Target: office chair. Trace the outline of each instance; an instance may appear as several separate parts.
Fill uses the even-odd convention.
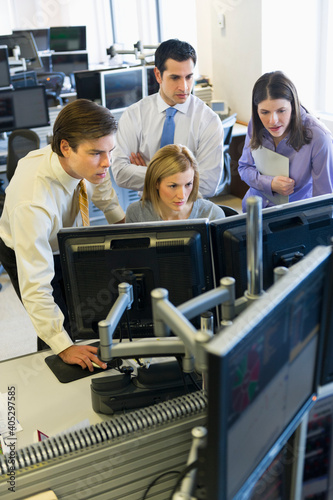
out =
[[[45,87],[49,107],[61,105],[63,104],[62,98],[60,96],[61,91],[63,87],[66,74],[62,72],[46,72],[37,74],[38,83],[44,85]]]
[[[239,215],[239,212],[235,209],[229,206],[218,204],[218,205],[224,212],[226,217],[232,216],[235,215]]]
[[[9,183],[13,176],[17,165],[18,161],[25,156],[32,150],[39,149],[40,145],[40,139],[38,135],[35,131],[28,129],[16,129],[9,134],[8,141],[7,166],[6,175]]]
[[[32,130],[26,129],[16,129],[9,134],[8,141],[7,163],[6,174],[9,183],[14,174],[18,161],[31,151],[40,147],[40,139],[37,133]],[[0,214],[1,216],[5,197],[5,191],[0,187]],[[0,275],[4,270],[0,261]],[[2,287],[0,283],[0,291]]]
[[[219,186],[215,195],[224,194],[228,194],[231,181],[231,158],[229,152],[230,145],[232,140],[232,134],[233,128],[237,118],[237,114],[236,113],[222,120],[222,124],[224,131],[223,151],[224,161],[223,177],[222,178]]]

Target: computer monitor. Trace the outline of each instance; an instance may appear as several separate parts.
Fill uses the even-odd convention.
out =
[[[107,71],[113,71],[119,69],[124,69],[128,67],[114,66],[116,67],[103,68],[99,69],[89,70],[75,71],[74,74],[75,86],[78,99],[79,98],[88,99],[101,104],[101,80],[100,73]]]
[[[333,195],[330,194],[268,208],[262,210],[263,252],[263,287],[265,291],[273,283],[274,275],[273,271],[275,267],[283,265],[289,267],[304,255],[318,245],[330,245],[333,234]],[[224,275],[234,277],[236,281],[236,296],[241,297],[247,288],[247,229],[246,224],[247,218],[246,213],[214,221],[210,224],[215,272],[215,277],[217,284]]]
[[[41,28],[39,29],[31,29],[27,31],[30,31],[33,34],[38,51],[41,52],[49,51],[50,49],[50,28]],[[26,30],[13,30],[13,34],[20,33],[24,32],[28,30]]]
[[[52,66],[52,70],[55,72],[62,72],[68,76],[72,74],[76,71],[87,70],[89,66],[88,57],[88,53],[62,53],[52,54],[51,58]]]
[[[31,31],[22,31],[8,35],[4,35],[0,36],[0,45],[8,45],[8,53],[9,57],[13,57],[13,51],[14,47],[19,46],[21,55],[19,56],[24,59],[25,59],[26,63],[27,69],[39,69],[43,67],[39,55],[36,43],[33,35]]]
[[[237,317],[233,324],[216,335],[208,345],[208,416],[207,425],[208,435],[205,465],[208,499],[246,500],[256,482],[297,427],[316,399],[322,350],[323,325],[327,309],[331,307],[326,294],[327,283],[332,280],[330,247],[320,246],[311,252],[262,296]]]
[[[86,26],[60,26],[56,27],[50,27],[50,50],[57,52],[68,51],[73,51],[86,50]]]
[[[10,76],[10,72],[8,58],[8,49],[6,45],[1,45],[0,48],[0,88],[3,88],[10,87],[11,83]]]
[[[78,100],[81,98],[90,100],[101,104],[101,94],[100,71],[98,70],[90,70],[86,71],[74,71],[75,86]]]
[[[18,72],[12,75],[11,76],[11,82],[15,90],[16,89],[22,87],[30,87],[37,86],[38,84],[37,73],[34,71],[27,71],[25,72]]]
[[[168,289],[170,301],[176,306],[212,288],[212,278],[208,223],[206,219],[196,220],[126,224],[60,230],[58,237],[64,282],[72,332],[75,338],[98,338],[98,321],[105,319],[118,296],[118,284],[123,281],[133,283],[134,301],[129,312],[129,322],[133,337],[153,336],[151,301],[150,292],[155,288],[162,287]],[[123,320],[122,324],[125,332],[127,327],[127,321]]]
[[[151,95],[157,93],[159,90],[159,85],[156,79],[154,71],[154,66],[145,66],[146,84],[147,86],[145,95]]]
[[[50,125],[50,121],[46,94],[44,86],[36,86],[34,87],[23,87],[13,90],[8,90],[0,91],[0,132],[8,132],[16,129],[25,128],[34,128],[48,126]]]
[[[101,85],[101,95],[102,105],[113,111],[121,111],[143,98],[143,68],[142,66],[116,70],[106,71],[100,73]]]
[[[331,307],[324,326],[325,331],[324,334],[324,351],[325,355],[323,357],[321,375],[320,384],[323,386],[327,384],[331,384],[333,381],[333,307]],[[327,291],[328,299],[332,305],[333,303],[333,282],[331,282]]]

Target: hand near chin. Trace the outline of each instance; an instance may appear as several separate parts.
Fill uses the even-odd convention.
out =
[[[295,181],[292,179],[288,177],[282,176],[277,176],[273,178],[271,185],[272,191],[281,195],[287,196],[293,193],[294,191],[295,185]]]
[[[143,158],[140,153],[131,153],[130,160],[131,164],[134,164],[140,166],[146,166],[146,164]]]
[[[93,346],[85,345],[73,345],[58,354],[58,355],[65,363],[70,364],[78,364],[84,369],[88,368],[90,372],[94,371],[93,363],[97,365],[101,368],[106,369],[108,364],[102,362],[97,356],[98,348]]]

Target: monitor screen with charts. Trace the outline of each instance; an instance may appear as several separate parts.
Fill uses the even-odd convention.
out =
[[[50,50],[57,52],[68,51],[73,51],[86,50],[86,26],[60,26],[56,27],[50,27]]]
[[[208,498],[216,498],[244,500],[248,498],[253,486],[295,430],[316,399],[321,365],[325,319],[331,306],[327,289],[332,277],[331,246],[318,246],[267,291],[264,295],[254,302],[234,320],[233,325],[225,328],[213,338],[208,347],[208,433],[206,470],[207,476]]]

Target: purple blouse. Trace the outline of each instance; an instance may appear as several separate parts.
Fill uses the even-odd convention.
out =
[[[262,146],[289,158],[289,177],[295,181],[294,193],[289,196],[289,202],[296,201],[321,195],[332,193],[333,189],[333,139],[329,130],[316,118],[301,108],[301,114],[304,125],[312,131],[312,139],[310,143],[303,145],[298,153],[292,146],[287,144],[289,134],[275,147],[273,138],[265,128],[262,141]],[[250,120],[243,150],[239,163],[238,169],[241,179],[250,186],[242,201],[243,212],[246,212],[246,199],[250,196],[260,196],[263,200],[263,208],[275,205],[266,198],[273,195],[271,185],[273,177],[260,174],[256,167],[249,145],[252,132],[252,120]]]

